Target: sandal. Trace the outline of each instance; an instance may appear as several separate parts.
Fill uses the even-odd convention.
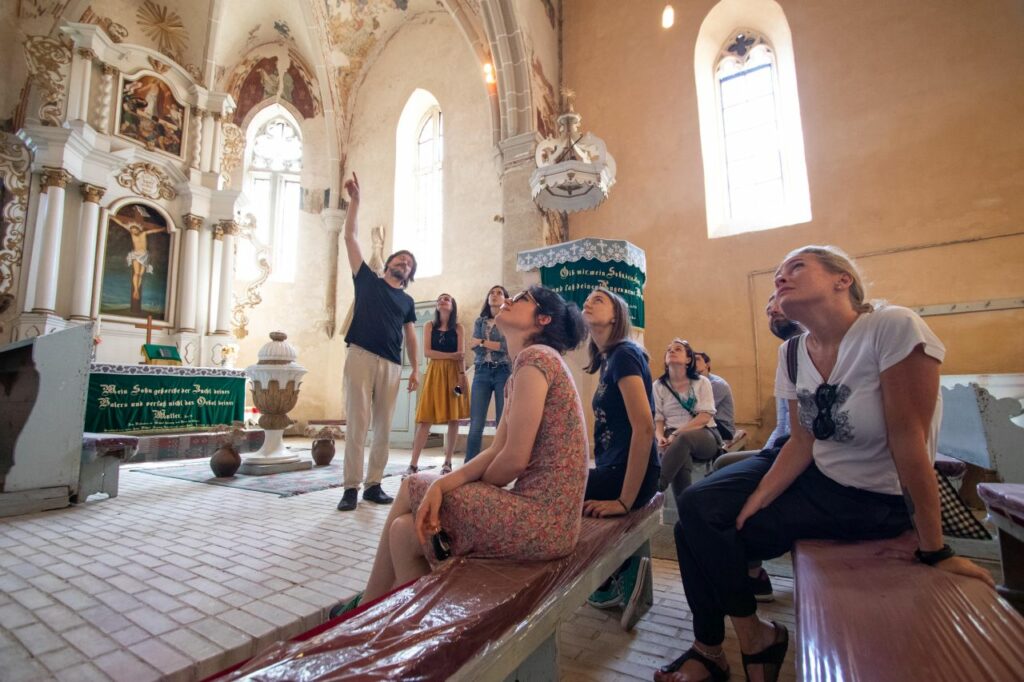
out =
[[[788,646],[789,638],[787,628],[775,621],[771,621],[775,631],[775,639],[773,643],[758,653],[752,654],[742,654],[742,662],[746,678],[749,682],[750,678],[747,670],[750,665],[764,665],[764,677],[767,682],[776,682],[779,677]]]
[[[442,475],[450,474],[452,471],[452,466],[450,462],[445,462],[441,468],[440,471]]]
[[[660,682],[672,679],[672,674],[676,672],[689,660],[695,660],[705,667],[709,674],[704,680],[714,682],[726,682],[730,676],[730,670],[720,666],[708,657],[691,647],[679,657],[670,663],[662,667],[655,675],[655,680]]]

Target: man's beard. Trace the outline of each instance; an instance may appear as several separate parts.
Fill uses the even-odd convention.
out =
[[[389,272],[390,276],[395,279],[399,281],[404,283],[406,280],[406,276],[404,271],[400,269],[396,268],[392,268]]]
[[[798,323],[785,318],[772,318],[770,322],[770,331],[778,338],[782,340],[786,340],[802,332],[803,330],[802,326]]]

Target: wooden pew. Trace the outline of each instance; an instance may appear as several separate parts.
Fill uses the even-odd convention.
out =
[[[540,562],[514,562],[456,557],[422,578],[288,642],[276,643],[249,661],[212,679],[237,679],[241,677],[288,680],[328,676],[333,680],[379,680],[434,679],[477,681],[516,679],[558,679],[556,629],[627,557],[648,552],[648,542],[657,528],[662,499],[660,493],[645,508],[616,519],[584,519],[580,540],[574,553],[559,560]],[[643,611],[654,601],[649,573]]]
[[[798,632],[796,656],[798,679],[813,682],[852,680],[876,682],[917,681],[944,682],[1021,680],[1024,673],[1024,619],[986,584],[917,563],[913,557],[917,536],[910,533],[892,540],[852,543],[825,541],[800,541],[794,550],[795,604]]]

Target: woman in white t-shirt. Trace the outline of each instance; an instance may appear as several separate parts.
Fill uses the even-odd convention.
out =
[[[661,474],[658,485],[659,490],[665,491],[671,483],[676,498],[690,486],[694,460],[704,462],[713,459],[718,452],[720,443],[714,419],[715,405],[712,385],[708,379],[697,372],[696,357],[687,341],[676,338],[667,347],[664,358],[666,372],[654,383],[655,421],[655,434],[661,457]]]
[[[674,531],[685,592],[693,615],[695,641],[688,651],[656,674],[654,679],[728,679],[728,667],[722,647],[725,615],[730,616],[738,637],[748,679],[777,680],[789,640],[784,626],[760,620],[747,578],[746,561],[781,556],[800,538],[862,540],[892,537],[916,527],[919,562],[993,583],[990,574],[943,545],[938,490],[932,467],[941,408],[939,400],[939,369],[945,349],[921,318],[906,308],[866,304],[863,283],[853,262],[833,246],[805,246],[790,253],[775,272],[776,297],[786,317],[802,324],[808,332],[780,347],[775,394],[789,402],[791,437],[776,456],[769,451],[726,468],[688,489],[679,499],[679,520]]]

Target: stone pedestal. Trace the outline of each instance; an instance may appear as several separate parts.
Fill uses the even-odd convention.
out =
[[[312,468],[311,460],[303,460],[286,448],[283,442],[283,431],[292,424],[286,413],[296,405],[302,376],[306,373],[306,369],[297,364],[295,348],[286,342],[287,335],[282,332],[271,332],[272,341],[262,347],[258,354],[259,362],[247,368],[246,373],[252,381],[253,401],[261,413],[259,424],[265,430],[266,436],[264,443],[258,452],[246,457],[238,472],[249,475],[264,475]]]

